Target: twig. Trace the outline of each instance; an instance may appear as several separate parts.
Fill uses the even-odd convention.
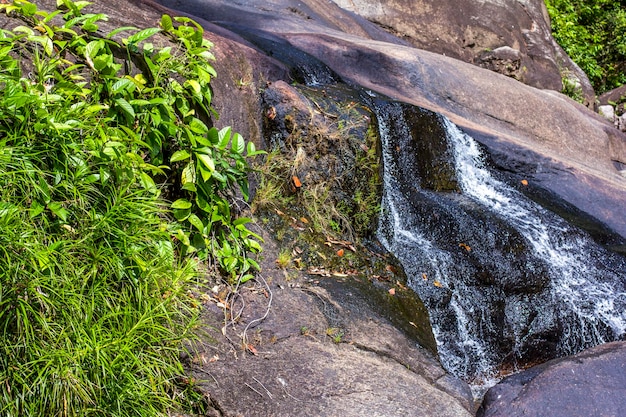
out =
[[[270,312],[271,306],[273,299],[273,294],[269,286],[264,278],[259,274],[256,279],[260,279],[265,286],[267,290],[269,295],[269,299],[266,310],[265,314],[261,317],[254,320],[250,321],[244,329],[242,336],[242,340],[245,347],[247,344],[247,336],[246,334],[248,329],[254,324],[256,325],[266,319]]]
[[[199,372],[209,376],[213,379],[217,386],[218,387],[220,386],[216,378],[210,372],[203,370],[205,369],[199,368],[194,371]]]
[[[270,391],[255,377],[252,378],[265,390],[267,394],[270,399],[273,399],[273,397]]]
[[[248,383],[244,383],[246,386],[255,392],[262,397],[263,397],[265,396],[250,385]]]

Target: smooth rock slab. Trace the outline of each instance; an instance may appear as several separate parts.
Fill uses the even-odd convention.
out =
[[[507,378],[489,390],[485,396],[482,406],[478,413],[478,417],[515,417],[519,416],[530,417],[617,417],[624,416],[626,412],[626,341],[605,344],[584,351],[574,356],[553,360]]]

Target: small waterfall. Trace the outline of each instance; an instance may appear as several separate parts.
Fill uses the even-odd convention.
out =
[[[613,339],[626,333],[626,293],[624,289],[625,268],[614,272],[601,262],[607,258],[605,252],[584,234],[569,226],[565,221],[525,198],[518,192],[492,177],[484,165],[477,143],[448,120],[443,119],[450,139],[454,146],[455,162],[463,192],[493,212],[510,222],[528,241],[538,256],[547,261],[550,268],[554,301],[563,305],[563,318],[569,317],[568,337],[563,339],[560,346],[562,354],[573,354],[586,346],[608,342],[600,329],[608,325],[613,331]]]
[[[427,305],[441,361],[448,371],[478,385],[486,383],[501,371],[511,372],[516,366],[574,353],[591,346],[624,337],[626,330],[626,263],[622,257],[600,247],[584,233],[495,177],[486,167],[478,144],[444,117],[410,106],[397,103],[377,102],[374,106],[378,121],[383,151],[384,183],[379,239],[402,263],[412,287]],[[443,149],[443,169],[422,165],[423,149]],[[433,145],[420,144],[433,138],[438,142]],[[454,185],[444,187],[432,186],[441,183]],[[425,179],[424,172],[433,178]]]

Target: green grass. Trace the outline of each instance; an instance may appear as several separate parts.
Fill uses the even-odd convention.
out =
[[[217,264],[230,280],[248,280],[257,263],[247,255],[260,250],[259,238],[245,227],[249,219],[238,219],[230,212],[229,198],[235,185],[247,194],[247,158],[259,153],[236,133],[207,126],[211,116],[209,80],[215,74],[208,61],[210,45],[194,21],[164,17],[160,28],[126,29],[127,38],[115,40],[116,31],[101,39],[96,33],[103,15],[82,12],[87,2],[60,1],[59,9],[49,13],[24,0],[0,5],[0,9],[21,26],[0,33],[0,416],[162,416],[171,410],[190,405],[195,397],[179,359],[186,341],[192,341],[199,311],[187,292],[197,278],[196,258]],[[145,41],[154,36],[177,46],[158,48]],[[126,68],[130,62],[142,62],[144,70]],[[126,65],[115,56],[128,56]],[[33,68],[23,68],[25,62],[33,62]]]

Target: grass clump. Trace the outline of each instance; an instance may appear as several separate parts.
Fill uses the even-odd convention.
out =
[[[211,107],[210,78],[216,75],[208,60],[210,43],[203,38],[201,28],[191,19],[163,17],[160,28],[121,28],[100,36],[99,25],[107,16],[81,11],[90,3],[58,0],[58,8],[50,13],[25,0],[0,5],[13,27],[0,33],[0,416],[160,416],[190,400],[192,387],[181,385],[183,370],[179,358],[184,341],[192,338],[197,312],[187,290],[197,275],[195,258],[210,260],[232,280],[247,280],[257,265],[247,254],[260,251],[259,238],[245,227],[249,219],[237,219],[231,208],[234,185],[247,197],[247,158],[259,152],[228,128],[219,131],[210,125]],[[167,46],[157,47],[146,41],[152,37]],[[115,41],[121,32],[131,35]]]

